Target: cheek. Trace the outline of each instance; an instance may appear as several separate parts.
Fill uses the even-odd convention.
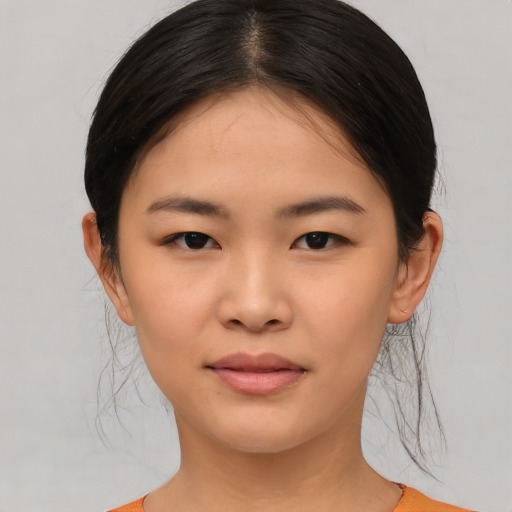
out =
[[[347,409],[353,405],[354,398],[364,396],[368,377],[374,364],[380,348],[386,325],[388,301],[384,298],[388,290],[376,290],[374,286],[369,289],[365,287],[366,282],[359,279],[353,281],[347,278],[344,283],[338,282],[332,283],[329,289],[330,301],[325,297],[315,302],[315,308],[311,310],[310,323],[305,329],[309,330],[310,352],[313,356],[313,370],[316,375],[318,388],[323,391],[315,395],[312,411],[317,411],[319,417],[328,417],[335,421],[345,415]]]
[[[192,276],[175,266],[171,266],[168,261],[159,262],[153,258],[153,265],[143,267],[135,261],[126,260],[126,286],[142,351],[149,367],[169,357],[175,357],[183,351],[192,349],[195,343],[200,340],[210,319],[214,298],[211,291],[215,289],[214,283],[202,278],[201,272],[194,272]]]
[[[196,405],[200,406],[201,396],[200,389],[194,389],[197,384],[194,379],[190,378],[191,373],[203,365],[201,348],[204,348],[207,319],[205,313],[209,308],[204,304],[207,299],[204,294],[196,293],[189,288],[185,290],[178,286],[166,286],[161,282],[159,286],[148,286],[138,290],[133,290],[132,296],[137,298],[133,301],[134,319],[141,352],[149,371],[157,385],[171,403],[180,403],[192,393],[197,396]],[[185,381],[187,386],[182,386]]]
[[[357,265],[348,265],[333,272],[329,279],[312,281],[304,291],[302,307],[309,312],[303,317],[308,319],[309,325],[305,326],[315,352],[322,355],[323,359],[331,362],[332,366],[343,364],[349,372],[356,371],[358,367],[364,372],[369,371],[377,355],[387,323],[388,312],[394,288],[395,278],[395,260],[391,257],[386,265],[376,265],[374,261],[370,262],[361,257]]]

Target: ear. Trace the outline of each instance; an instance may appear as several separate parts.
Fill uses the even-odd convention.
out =
[[[443,230],[441,218],[435,212],[426,212],[423,218],[424,235],[416,247],[412,250],[406,262],[401,263],[398,275],[396,288],[393,294],[388,315],[388,323],[397,324],[405,322],[410,319],[427,291],[441,249],[443,237]]]
[[[96,215],[93,211],[83,216],[82,225],[85,251],[91,262],[95,268],[101,280],[106,292],[117,311],[118,315],[123,322],[129,325],[134,325],[134,321],[129,299],[126,289],[121,277],[118,267],[106,257],[98,229],[96,219]]]

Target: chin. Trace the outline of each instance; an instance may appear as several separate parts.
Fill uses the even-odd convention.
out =
[[[282,422],[270,422],[252,421],[249,425],[246,421],[244,424],[233,422],[229,429],[217,432],[216,441],[231,449],[242,453],[253,454],[275,454],[287,451],[308,442],[315,436],[314,433],[297,428],[297,423],[292,422],[287,425]]]
[[[253,454],[276,454],[290,450],[301,444],[300,441],[291,440],[289,436],[275,436],[273,437],[268,434],[264,437],[260,435],[246,436],[242,439],[231,440],[224,444],[229,448],[240,453]]]

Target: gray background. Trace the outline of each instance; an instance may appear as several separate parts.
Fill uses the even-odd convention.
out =
[[[103,80],[129,42],[178,4],[161,0],[0,0],[0,318],[0,511],[100,511],[136,498],[156,486],[176,469],[179,457],[174,427],[151,384],[142,386],[148,405],[131,399],[120,413],[126,431],[109,414],[103,423],[112,447],[104,447],[96,431],[96,383],[109,351],[103,327],[103,299],[81,245],[80,221],[88,206],[82,187],[83,151],[90,116]],[[379,470],[390,477],[418,487],[436,497],[489,512],[512,510],[512,434],[511,253],[512,71],[511,66],[512,2],[508,0],[353,0],[353,4],[369,14],[389,32],[411,57],[426,91],[437,131],[444,188],[434,202],[444,219],[447,240],[431,294],[433,317],[430,333],[432,383],[448,437],[448,451],[433,469],[441,482],[421,475],[399,454],[381,452],[377,441],[389,435],[378,422],[365,432],[367,454]],[[396,441],[387,443],[395,453]]]

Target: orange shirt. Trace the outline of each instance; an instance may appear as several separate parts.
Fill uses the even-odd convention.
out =
[[[403,491],[402,497],[393,512],[471,512],[467,509],[464,509],[436,501],[429,498],[418,491],[412,488],[400,485]],[[144,512],[143,505],[144,498],[140,498],[140,499],[122,507],[114,509],[108,512]]]
[[[416,490],[412,488],[400,485],[403,491],[402,497],[393,512],[471,512],[467,509],[465,509],[433,500]]]

